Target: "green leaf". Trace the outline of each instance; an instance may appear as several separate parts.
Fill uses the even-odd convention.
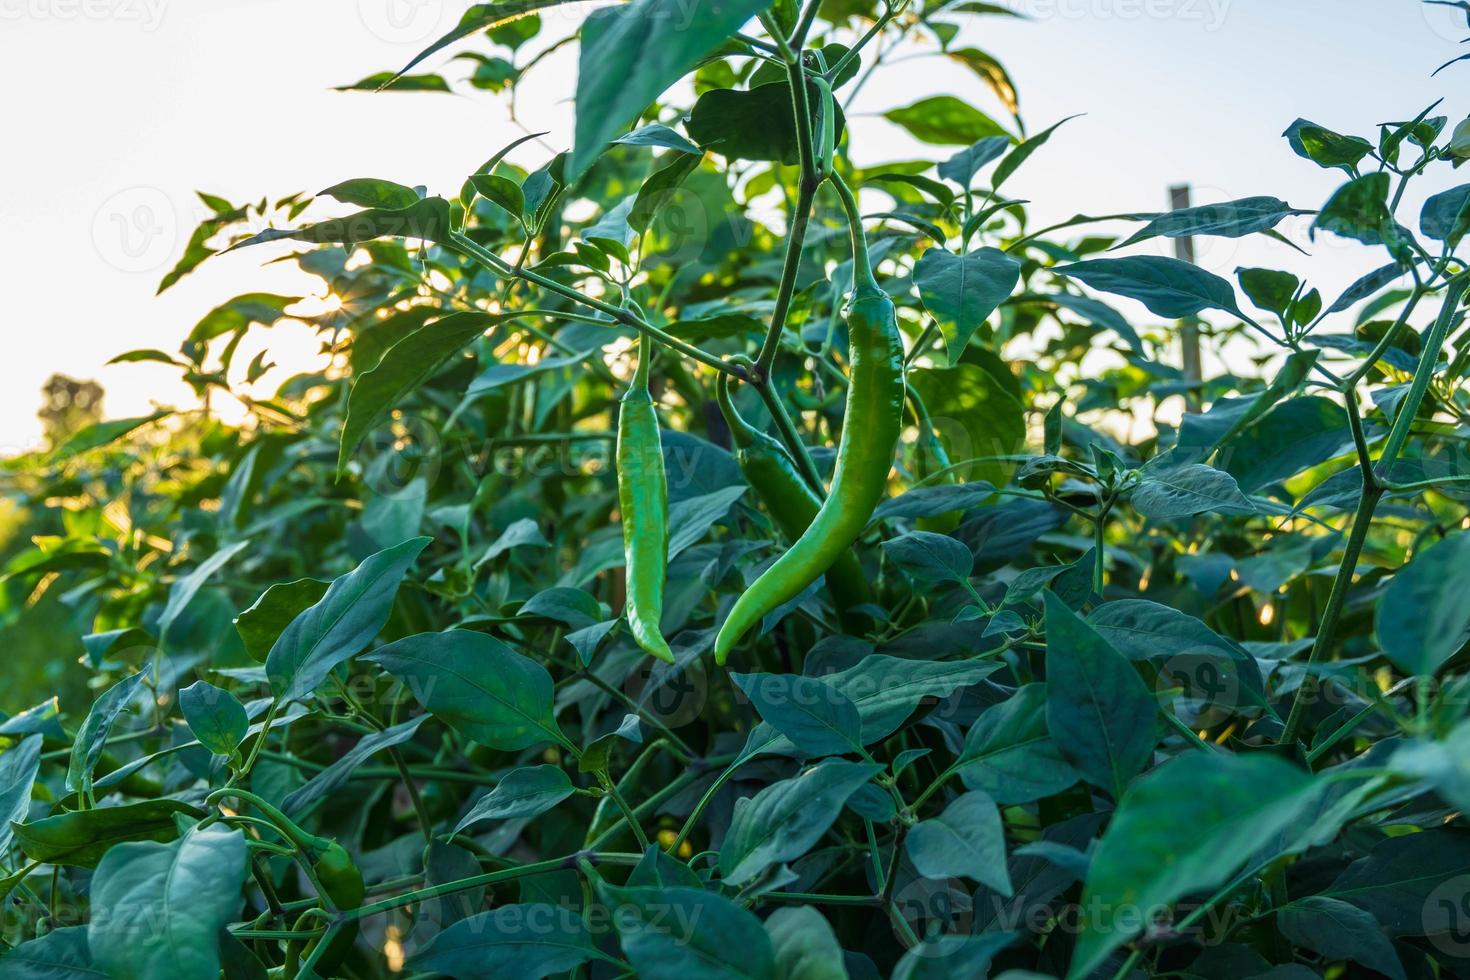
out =
[[[940,176],[953,182],[963,189],[968,189],[971,181],[976,173],[988,164],[1001,157],[1012,144],[1012,138],[1007,135],[985,137],[937,166],[937,171]]]
[[[688,865],[671,856],[661,845],[655,843],[648,847],[639,862],[629,874],[626,886],[650,886],[703,888],[703,880]]]
[[[447,240],[452,228],[449,204],[443,198],[430,197],[404,209],[370,209],[342,218],[328,220],[296,229],[267,229],[233,245],[227,251],[262,243],[286,239],[319,244],[331,243],[351,246],[385,237],[414,239],[439,243]]]
[[[656,123],[651,123],[611,141],[616,144],[657,147],[674,150],[681,153],[699,156],[704,152],[699,147],[681,134],[669,127]]]
[[[583,24],[576,96],[575,143],[566,167],[567,183],[575,182],[622,128],[635,121],[657,97],[759,12],[769,6],[770,0],[697,0],[691,5],[674,0],[634,0],[626,5],[594,11]]]
[[[93,962],[87,939],[88,926],[83,925],[58,928],[9,950],[0,961],[0,978],[7,980],[84,980],[108,977]]]
[[[1407,674],[1430,678],[1470,640],[1470,604],[1463,600],[1470,583],[1470,533],[1461,532],[1453,534],[1416,554],[1411,562],[1397,571],[1379,598],[1376,609],[1375,637],[1385,656]]]
[[[306,577],[292,582],[278,583],[269,587],[250,607],[235,618],[234,624],[247,653],[257,662],[264,663],[273,645],[292,620],[323,597],[330,584]]]
[[[280,635],[266,658],[266,672],[278,703],[282,704],[307,696],[323,682],[334,667],[360,652],[381,630],[390,616],[399,584],[413,562],[432,539],[419,536],[368,557],[352,571],[334,580],[320,600],[297,615]]]
[[[915,267],[913,276],[926,310],[940,323],[951,365],[957,363],[975,332],[1012,292],[1019,281],[1020,262],[996,248],[986,247],[958,256],[942,248],[931,248],[922,255]]]
[[[996,169],[992,177],[992,188],[997,191],[1029,158],[1037,150],[1044,146],[1059,127],[1077,117],[1072,116],[1063,119],[1040,133],[1023,141],[1003,159]]]
[[[90,793],[93,771],[102,754],[111,727],[121,713],[129,707],[148,674],[146,669],[129,676],[116,683],[95,701],[78,730],[71,749],[65,784],[67,791]]]
[[[953,466],[954,479],[987,482],[996,486],[1005,486],[1015,468],[1014,461],[1005,458],[1024,451],[1028,433],[1025,408],[1014,394],[987,369],[968,360],[949,368],[914,368],[907,373],[907,380],[923,401],[934,431]]]
[[[101,448],[121,439],[144,427],[171,415],[172,411],[159,411],[146,416],[98,422],[84,428],[72,435],[46,457],[48,464],[65,462],[90,451]]]
[[[882,542],[881,547],[890,560],[918,581],[925,582],[967,582],[973,569],[974,557],[968,547],[958,540],[943,534],[916,530]]]
[[[1371,914],[1390,936],[1410,936],[1463,935],[1463,882],[1456,880],[1470,873],[1470,840],[1450,830],[1431,829],[1383,840],[1365,856],[1352,863],[1320,894],[1347,902]]]
[[[1004,105],[1007,111],[1020,123],[1019,101],[1015,83],[1003,65],[990,54],[974,48],[951,48],[945,52],[947,56],[966,66],[984,82]]]
[[[1140,599],[1124,599],[1100,604],[1086,618],[1090,626],[1129,660],[1152,662],[1160,671],[1161,681],[1184,689],[1184,697],[1202,700],[1213,706],[1233,711],[1242,702],[1264,707],[1268,704],[1259,665],[1246,648],[1210,629],[1203,621],[1166,605]]]
[[[799,160],[791,87],[786,80],[759,85],[749,90],[715,89],[701,95],[691,111],[686,127],[693,138],[705,149],[730,159],[773,161],[794,166]],[[834,104],[835,138],[840,142],[846,123],[840,105]],[[815,105],[818,95],[815,86],[808,85],[809,105]]]
[[[1470,720],[1459,724],[1439,741],[1416,740],[1400,746],[1389,759],[1389,766],[1393,771],[1426,781],[1433,786],[1440,796],[1461,809],[1470,809]]]
[[[1246,863],[1256,850],[1289,826],[1311,801],[1315,790],[1308,775],[1285,762],[1263,754],[1235,756],[1199,751],[1172,760],[1138,781],[1123,798],[1092,860],[1081,900],[1082,907],[1096,909],[1098,914],[1085,917],[1067,976],[1071,980],[1086,978],[1143,925],[1139,914],[1165,907],[1183,896],[1219,886]]]
[[[993,932],[981,935],[942,935],[936,938],[926,938],[918,945],[907,950],[894,969],[891,980],[950,980],[961,977],[988,977],[991,961],[995,954],[1016,941],[1018,934],[1007,932]],[[1009,972],[997,980],[1016,980]]]
[[[1392,946],[1371,914],[1340,900],[1321,896],[1308,896],[1283,907],[1276,914],[1277,926],[1288,940],[1333,961],[1344,960],[1352,961],[1395,980],[1405,980],[1404,969]]]
[[[390,181],[372,178],[357,178],[342,182],[320,191],[318,196],[329,196],[343,203],[371,209],[397,210],[411,207],[420,200],[420,195],[412,188]]]
[[[857,708],[850,699],[822,680],[801,675],[760,673],[756,674],[732,674],[731,679],[750,701],[762,719],[810,757],[862,752],[862,722]]]
[[[532,547],[543,548],[552,546],[533,519],[521,518],[511,523],[488,547],[475,566],[477,568],[494,561],[498,556],[518,547]]]
[[[1292,273],[1258,268],[1237,268],[1236,273],[1242,289],[1255,306],[1269,311],[1284,319],[1291,304],[1301,285],[1300,280]]]
[[[435,92],[448,93],[452,91],[448,83],[442,76],[435,74],[409,75],[384,71],[372,74],[354,83],[334,87],[334,91],[345,92],[358,91],[374,93],[389,89],[400,92]]]
[[[939,816],[920,822],[911,829],[905,843],[908,855],[918,873],[928,878],[968,877],[1008,898],[1013,894],[1007,863],[1004,828],[995,801],[983,792],[975,791],[961,795],[948,804]]]
[[[1426,200],[1421,213],[1421,231],[1426,237],[1444,242],[1453,250],[1470,230],[1470,183],[1432,196]]]
[[[434,936],[429,945],[409,959],[406,966],[414,972],[465,978],[515,977],[533,980],[566,973],[591,960],[610,958],[598,952],[585,921],[574,908],[541,903],[509,904],[459,920]]]
[[[1326,311],[1330,314],[1344,311],[1373,295],[1384,287],[1405,276],[1406,268],[1395,262],[1379,268],[1363,276],[1354,282]]]
[[[1156,520],[1174,519],[1208,513],[1228,515],[1248,515],[1256,513],[1256,508],[1244,495],[1231,475],[1201,462],[1145,468],[1139,481],[1133,487],[1130,498],[1133,506],[1142,516]]]
[[[497,2],[471,5],[464,13],[455,27],[419,53],[396,74],[404,75],[432,55],[459,40],[482,31],[490,31],[543,9],[566,3],[571,0],[495,0]]]
[[[830,925],[813,906],[783,906],[767,917],[764,926],[773,946],[775,963],[774,980],[850,980],[843,962],[843,952]]]
[[[495,174],[477,174],[469,177],[469,182],[479,194],[492,202],[507,212],[518,221],[523,219],[526,210],[525,201],[521,186],[507,176]]]
[[[1387,204],[1391,186],[1391,178],[1388,173],[1380,171],[1357,178],[1342,186],[1324,206],[1313,225],[1313,236],[1319,228],[1369,245],[1382,244],[1396,239],[1396,226]]]
[[[595,598],[583,590],[565,586],[556,586],[537,593],[523,603],[518,612],[519,617],[539,617],[563,623],[574,629],[586,628],[601,622],[602,608]]]
[[[515,818],[533,818],[550,810],[573,794],[574,788],[564,770],[550,764],[516,769],[504,776],[491,792],[479,798],[469,812],[456,823],[453,833],[459,834],[469,827],[486,820],[501,820]]]
[[[863,743],[869,744],[887,737],[900,727],[923,699],[942,699],[962,688],[979,684],[1002,665],[975,661],[939,662],[918,661],[881,654],[870,654],[853,666],[823,677],[824,681],[849,698],[857,707],[863,723]]]
[[[952,144],[969,145],[991,136],[1011,136],[1005,128],[971,104],[949,95],[927,97],[908,106],[889,110],[883,114],[886,119],[900,126],[921,142],[943,145]]]
[[[1336,402],[1321,396],[1299,396],[1283,402],[1221,446],[1225,468],[1245,493],[1256,493],[1271,484],[1287,479],[1344,453],[1351,447],[1351,435],[1346,411]]]
[[[397,725],[365,735],[353,747],[288,795],[281,802],[280,807],[289,817],[298,818],[310,812],[317,804],[342,788],[355,770],[377,752],[405,743],[413,737],[426,717],[421,715]]]
[[[1155,315],[1172,319],[1190,318],[1207,309],[1218,309],[1242,317],[1230,282],[1187,262],[1161,256],[1137,256],[1128,258],[1087,260],[1052,269],[1055,273],[1075,279],[1095,289],[1120,295],[1142,302]]]
[[[1156,741],[1156,701],[1132,665],[1100,635],[1048,590],[1044,598],[1046,621],[1047,727],[1065,757],[1087,780],[1120,798],[1129,781],[1148,764]]]
[[[231,756],[249,728],[249,719],[245,709],[234,695],[200,679],[179,693],[179,705],[194,737],[206,748],[216,755]]]
[[[163,799],[56,814],[28,823],[11,825],[15,839],[21,850],[30,860],[51,864],[93,867],[114,844],[123,841],[171,841],[177,837],[176,815],[203,817],[202,811],[176,800]]]
[[[719,865],[724,880],[733,885],[743,884],[775,863],[792,860],[805,854],[816,844],[836,820],[850,796],[882,770],[882,765],[850,762],[839,758],[829,758],[797,776],[768,785],[753,797],[739,799],[720,850]]]
[[[669,539],[668,554],[671,561],[702,539],[715,524],[725,518],[736,501],[744,495],[747,489],[745,485],[722,487],[710,493],[676,500],[670,505],[668,522],[669,528]]]
[[[93,907],[107,910],[107,915],[94,917],[88,927],[88,943],[95,962],[111,977],[153,977],[159,980],[217,980],[220,968],[219,934],[240,912],[242,897],[240,891],[246,872],[247,849],[242,832],[217,825],[204,829],[190,829],[175,843],[140,842],[119,844],[100,862],[90,884]]]
[[[250,541],[237,541],[213,553],[187,574],[174,582],[156,627],[160,640],[165,639],[169,628],[213,575],[218,571],[232,558],[250,545]]]
[[[628,215],[628,222],[631,229],[640,234],[646,232],[663,206],[671,204],[677,205],[679,198],[678,189],[688,176],[697,170],[703,159],[703,155],[696,156],[680,153],[674,159],[658,170],[641,185]]]
[[[896,497],[886,500],[875,510],[874,521],[910,518],[923,518],[972,509],[995,497],[996,489],[991,483],[981,482],[933,485],[913,488]]]
[[[598,881],[598,895],[612,911],[612,922],[620,937],[623,952],[641,980],[775,980],[773,945],[756,916],[716,893],[685,887],[617,887]]]
[[[1142,342],[1134,328],[1123,315],[1106,304],[1093,298],[1064,293],[1046,294],[1044,299],[1056,304],[1059,308],[1075,314],[1099,329],[1111,330],[1123,340],[1134,353],[1143,354],[1144,350]]]
[[[39,770],[43,737],[39,734],[31,734],[10,747],[0,757],[0,853],[8,853],[13,836],[11,823],[24,821],[29,812],[35,780]]]
[[[553,717],[553,684],[544,666],[518,653],[486,634],[458,629],[439,633],[423,633],[390,643],[364,658],[396,676],[430,712],[465,736],[490,748],[515,751],[546,741],[568,744]]]
[[[350,392],[346,417],[339,444],[337,471],[339,478],[345,472],[348,461],[365,437],[379,421],[487,330],[511,317],[469,311],[450,314],[424,326],[388,348],[374,368],[355,378]]]
[[[1340,168],[1354,175],[1359,161],[1374,149],[1370,142],[1359,137],[1343,136],[1299,117],[1283,134],[1297,154],[1327,169]]]
[[[1080,776],[1063,757],[1046,724],[1047,688],[1042,682],[1022,686],[1008,699],[982,713],[966,734],[964,747],[954,766],[967,788],[983,792],[1003,804],[1025,804],[1053,795],[1073,785]]]
[[[1272,229],[1287,217],[1308,213],[1275,198],[1262,196],[1221,203],[1181,209],[1160,215],[1125,241],[1113,247],[1120,248],[1161,236],[1175,238],[1199,235],[1238,238]]]

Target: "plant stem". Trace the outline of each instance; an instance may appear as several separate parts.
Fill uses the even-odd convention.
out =
[[[793,207],[784,264],[769,328],[756,362],[756,376],[763,382],[767,379],[779,348],[796,282],[817,186],[803,171],[796,202]]]
[[[1376,464],[1368,467],[1366,459],[1362,461],[1364,486],[1346,548],[1318,632],[1307,661],[1308,671],[1297,691],[1280,740],[1284,745],[1295,741],[1300,728],[1309,688],[1315,687],[1310,669],[1333,647],[1348,592],[1378,504],[1384,493],[1384,481],[1407,440],[1432,377],[1434,365],[1454,320],[1455,313],[1467,287],[1467,272],[1449,281],[1440,313],[1426,338],[1419,363],[1409,390],[1400,406],[1389,436]]]
[[[861,213],[855,196],[841,176],[834,172],[830,181],[837,191],[846,215],[849,226],[853,259],[853,280],[855,292],[861,289],[878,289],[877,282],[873,275],[867,242],[863,229]]]
[[[338,922],[349,922],[445,895],[531,876],[577,867],[579,860],[586,860],[596,864],[635,866],[642,858],[641,854],[609,852],[591,852],[571,855],[495,871],[404,893],[394,897],[341,912]]]
[[[803,478],[819,498],[825,498],[826,490],[815,464],[780,396],[766,380],[753,385],[763,401],[777,428],[778,436],[793,457]]]
[[[627,823],[642,849],[646,850],[650,843],[637,817],[616,785],[606,773],[600,773],[599,777],[605,791],[622,812]]]
[[[631,311],[599,300],[571,287],[530,270],[517,270],[500,258],[467,237],[456,233],[448,238],[446,246],[479,261],[499,274],[523,279],[564,297],[605,314],[612,319],[650,337],[661,344],[715,369],[745,379],[745,370],[733,366],[722,359],[675,337],[653,326]]]

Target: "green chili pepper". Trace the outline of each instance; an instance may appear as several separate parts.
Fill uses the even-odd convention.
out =
[[[834,174],[833,183],[843,200],[852,234],[854,285],[846,313],[849,341],[849,382],[843,426],[831,490],[811,524],[795,543],[740,596],[718,633],[715,648],[717,663],[723,665],[738,639],[769,612],[797,595],[847,553],[863,530],[884,493],[902,423],[904,407],[903,347],[893,302],[876,283],[871,268],[857,204],[844,182]]]
[[[335,840],[315,835],[304,830],[277,808],[254,793],[232,788],[212,793],[207,802],[214,803],[229,795],[251,803],[296,848],[322,889],[324,898],[338,911],[360,907],[366,894],[363,876],[348,852]],[[358,925],[355,921],[342,926],[317,964],[318,971],[330,974],[352,949],[358,933]],[[293,941],[287,944],[284,976],[294,978],[300,960],[311,952],[316,940],[305,943]]]
[[[339,910],[356,908],[362,905],[366,892],[363,876],[346,850],[334,840],[306,835],[310,842],[307,852],[315,856],[312,865],[313,873],[333,905]],[[346,957],[354,945],[358,934],[358,923],[354,920],[340,928],[316,964],[318,974],[330,975]],[[302,946],[292,942],[287,949],[287,976],[295,976],[294,965],[302,958],[309,956],[320,938],[315,938]]]
[[[820,511],[822,501],[801,476],[791,456],[777,440],[750,425],[738,412],[729,395],[729,375],[721,374],[717,383],[718,403],[729,427],[740,467],[747,481],[755,490],[780,529],[791,541],[798,540]],[[870,601],[867,581],[856,555],[846,550],[825,573],[825,580],[843,627],[855,632],[864,626],[862,617],[850,611]]]
[[[821,75],[812,76],[812,83],[818,90],[817,108],[815,126],[814,162],[819,180],[826,180],[833,172],[835,148],[835,121],[836,113],[834,96],[830,83]]]
[[[626,615],[635,641],[652,656],[674,664],[674,656],[660,630],[668,555],[668,512],[667,487],[658,420],[648,384],[652,345],[647,335],[641,336],[635,377],[621,400],[617,432],[616,457],[620,510],[624,544],[626,581]]]

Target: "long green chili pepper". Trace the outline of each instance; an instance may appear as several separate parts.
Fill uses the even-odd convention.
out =
[[[777,440],[750,425],[735,408],[729,392],[729,375],[721,374],[717,382],[717,399],[732,435],[738,462],[748,483],[753,487],[782,532],[792,541],[798,540],[811,524],[823,503],[803,479],[790,455]],[[863,627],[862,617],[850,610],[871,601],[867,581],[857,557],[850,550],[844,552],[825,573],[825,579],[839,617],[845,628],[855,632]]]
[[[801,537],[740,596],[718,633],[715,646],[716,663],[723,665],[740,637],[769,612],[799,594],[849,550],[863,530],[884,493],[904,414],[903,348],[893,302],[874,280],[856,199],[836,173],[831,180],[843,200],[852,236],[854,286],[846,312],[849,341],[849,383],[844,420],[830,494]]]
[[[830,177],[833,171],[835,148],[835,100],[830,83],[821,74],[812,78],[812,83],[818,90],[814,159],[818,180],[825,180]]]
[[[648,384],[653,345],[645,334],[640,339],[638,362],[634,378],[621,400],[617,432],[616,457],[620,509],[626,568],[626,615],[635,641],[652,656],[673,664],[675,658],[660,630],[668,555],[668,513],[667,486],[658,420]]]
[[[304,830],[277,808],[253,793],[233,788],[217,791],[207,799],[210,804],[231,796],[247,801],[266,817],[310,864],[312,873],[321,886],[326,900],[339,911],[362,906],[366,891],[363,876],[348,852],[335,840],[315,835]],[[345,958],[355,943],[359,927],[355,921],[342,927],[331,941],[330,947],[318,961],[318,968],[328,974]],[[305,943],[292,942],[287,945],[284,975],[293,978],[300,959],[309,954],[317,939]]]

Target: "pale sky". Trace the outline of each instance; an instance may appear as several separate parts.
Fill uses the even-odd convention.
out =
[[[495,95],[336,93],[331,88],[398,65],[459,19],[463,0],[0,0],[0,269],[4,269],[7,354],[0,362],[0,453],[37,446],[39,387],[53,371],[101,382],[110,416],[145,414],[156,404],[189,405],[191,395],[169,368],[146,364],[104,365],[116,353],[148,346],[175,352],[191,326],[213,306],[247,290],[302,294],[318,282],[247,251],[213,261],[157,299],[153,293],[201,215],[195,188],[238,201],[313,191],[350,177],[377,176],[450,194],[492,151],[524,132]],[[1169,183],[1190,182],[1200,203],[1269,193],[1302,208],[1318,208],[1341,178],[1295,157],[1279,134],[1299,115],[1331,128],[1372,136],[1377,123],[1411,117],[1441,95],[1452,125],[1470,112],[1465,83],[1470,63],[1430,80],[1431,69],[1462,51],[1463,16],[1411,0],[1009,0],[1033,19],[971,18],[958,42],[990,51],[1012,70],[1031,131],[1081,111],[1007,186],[1007,193],[1031,200],[1033,221],[1045,223],[1075,214],[1162,209]],[[958,67],[926,59],[906,62],[875,75],[854,106],[855,155],[861,165],[909,157],[920,148],[875,113],[945,91],[997,111],[983,85]],[[1322,237],[1313,247],[1301,222],[1281,229],[1314,252],[1310,260],[1272,242],[1201,242],[1200,264],[1228,277],[1238,265],[1267,265],[1309,275],[1330,301],[1345,284],[1384,261],[1382,254]],[[558,149],[569,145],[574,60],[568,57],[540,69],[522,90],[519,115]],[[252,390],[263,398],[288,373],[311,365],[317,340],[298,323],[257,332],[236,357],[241,369],[263,344],[282,367]],[[560,37],[589,7],[578,5],[549,15],[545,38]],[[429,61],[454,81],[470,73],[466,62],[448,63],[468,42]],[[1428,190],[1467,181],[1442,166]],[[1415,226],[1422,193],[1408,198],[1400,218]],[[549,151],[532,146],[514,159],[537,165]]]

